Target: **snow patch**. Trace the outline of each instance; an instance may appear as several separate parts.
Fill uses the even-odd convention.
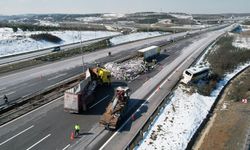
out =
[[[103,18],[99,17],[78,17],[80,18],[76,18],[76,20],[84,22],[91,22],[105,20]]]
[[[46,26],[51,26],[56,27],[60,26],[59,23],[55,23],[50,21],[41,20],[37,20],[39,21],[39,23],[35,23],[35,25]]]
[[[224,102],[220,110],[227,110],[227,106],[230,105],[226,102]]]
[[[172,16],[179,19],[188,19],[193,20],[193,19],[192,15],[184,14],[169,14]]]
[[[185,29],[201,29],[211,27],[211,25],[184,25],[180,26],[173,26],[169,28],[172,28]]]
[[[107,14],[103,14],[103,17],[107,17],[118,18],[125,17],[125,14],[119,13],[109,13]]]
[[[152,32],[137,32],[139,33],[134,33],[126,35],[115,37],[110,40],[110,43],[111,41],[112,45],[116,45],[128,42],[139,40],[151,37],[159,36],[160,35],[168,34],[170,33]]]
[[[232,44],[234,47],[243,48],[250,49],[250,37],[243,37],[239,35],[238,34]]]

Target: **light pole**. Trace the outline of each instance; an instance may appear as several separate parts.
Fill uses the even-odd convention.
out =
[[[83,74],[85,72],[84,61],[84,54],[82,44],[82,38],[81,31],[79,31],[80,35],[80,44],[82,55],[82,62]]]
[[[85,71],[84,58],[84,55],[82,55],[82,62],[83,74]]]

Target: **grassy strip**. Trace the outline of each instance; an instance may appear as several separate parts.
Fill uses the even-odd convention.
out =
[[[234,70],[239,66],[249,61],[250,61],[250,50],[247,49],[237,48],[232,45],[234,38],[233,36],[228,36],[228,35],[223,37],[216,43],[214,48],[210,50],[206,57],[207,62],[208,61],[210,65],[210,69],[212,70],[212,75],[209,77],[207,82],[201,86],[197,84],[194,85],[198,92],[203,95],[209,96],[218,83],[225,75],[225,74]]]
[[[103,40],[98,42],[97,42],[81,48],[76,48],[71,50],[65,51],[60,51],[56,53],[52,53],[45,56],[43,56],[29,60],[21,62],[8,65],[0,67],[0,74],[6,73],[12,71],[19,70],[30,67],[43,64],[50,62],[52,62],[75,56],[82,54],[85,52],[89,52],[94,51],[101,49],[103,49],[109,47],[109,43],[108,40]]]

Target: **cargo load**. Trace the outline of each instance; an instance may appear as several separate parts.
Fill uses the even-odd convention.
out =
[[[128,87],[118,87],[117,89],[116,87],[115,95],[112,101],[111,101],[106,109],[106,110],[101,118],[100,122],[99,122],[101,126],[103,126],[107,129],[112,129],[116,130],[119,125],[125,114],[124,113],[126,109],[128,103],[129,97],[129,93],[130,91]]]

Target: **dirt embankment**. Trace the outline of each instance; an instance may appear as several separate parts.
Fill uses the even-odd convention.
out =
[[[215,109],[214,113],[207,125],[205,129],[202,131],[202,135],[196,143],[193,149],[206,150],[220,150],[224,149],[241,150],[241,149],[245,150],[250,149],[249,145],[250,143],[250,84],[250,68],[249,68],[236,77],[226,89],[219,102]],[[237,91],[241,91],[241,95],[237,95],[237,98],[231,94]],[[247,104],[241,102],[241,98],[247,98],[248,102]]]

